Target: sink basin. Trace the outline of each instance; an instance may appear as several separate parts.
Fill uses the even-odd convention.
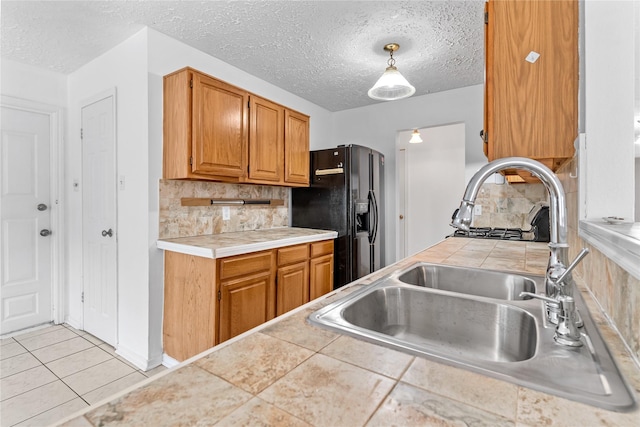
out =
[[[398,280],[404,283],[435,289],[439,289],[454,292],[506,300],[530,299],[532,297],[519,297],[520,292],[535,292],[535,281],[522,275],[510,273],[503,273],[494,271],[463,267],[458,267],[425,263],[421,263],[399,273]]]
[[[534,299],[520,299],[516,296],[522,290],[539,293],[544,291],[544,276],[506,273],[424,263],[417,263],[407,268],[394,272],[322,308],[308,316],[311,324],[405,352],[473,371],[558,396],[614,411],[628,411],[636,406],[634,394],[623,378],[602,338],[579,292],[574,293],[575,303],[584,323],[581,333],[583,347],[566,347],[554,342],[555,325],[547,324],[544,302]]]
[[[463,356],[498,362],[509,362],[527,360],[535,354],[537,342],[536,324],[535,318],[522,309],[499,304],[428,293],[406,287],[387,287],[367,294],[345,308],[342,314],[344,320],[358,327],[424,346],[436,348]]]

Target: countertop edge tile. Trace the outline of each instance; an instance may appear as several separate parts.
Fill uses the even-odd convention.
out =
[[[158,249],[167,250],[179,253],[213,259],[239,255],[294,245],[334,239],[339,235],[336,231],[289,227],[281,227],[272,229],[250,230],[240,232],[224,233],[216,235],[208,235],[185,237],[170,239],[159,239],[156,244]],[[289,233],[294,235],[282,236],[282,233]],[[274,234],[273,238],[269,238],[269,234]],[[211,241],[216,239],[220,239],[213,243]]]

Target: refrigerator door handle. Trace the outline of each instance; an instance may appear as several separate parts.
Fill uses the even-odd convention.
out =
[[[373,209],[369,211],[373,214],[373,220],[370,226],[369,235],[369,243],[371,244],[375,243],[377,237],[378,227],[378,219],[379,217],[377,201],[374,190],[369,190],[369,198],[373,205]]]

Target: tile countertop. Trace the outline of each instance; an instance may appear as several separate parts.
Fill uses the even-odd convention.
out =
[[[206,235],[158,240],[156,246],[160,249],[213,259],[272,249],[280,247],[337,238],[337,232],[333,231],[302,228],[283,227],[279,228],[224,233],[212,235]]]
[[[358,340],[309,325],[305,318],[312,312],[398,268],[403,268],[417,261],[534,273],[540,274],[546,267],[548,251],[545,243],[513,242],[458,238],[450,238],[426,250],[337,290],[190,359],[151,380],[146,381],[63,421],[64,426],[154,425],[375,426],[401,425],[406,426],[444,425],[505,426],[640,426],[640,408],[628,413],[616,413],[589,406]],[[624,375],[638,395],[640,391],[640,370],[579,279],[575,278],[594,319]]]

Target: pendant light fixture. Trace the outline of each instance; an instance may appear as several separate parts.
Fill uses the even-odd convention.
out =
[[[414,129],[414,130],[411,137],[409,141],[409,143],[415,144],[416,143],[422,143],[423,141],[419,132],[417,129]]]
[[[384,50],[390,53],[390,58],[387,62],[388,66],[383,74],[368,92],[368,96],[373,99],[380,100],[389,101],[402,99],[410,96],[415,93],[415,89],[402,75],[395,66],[396,61],[393,57],[393,53],[401,47],[396,43],[389,43],[384,46]]]

